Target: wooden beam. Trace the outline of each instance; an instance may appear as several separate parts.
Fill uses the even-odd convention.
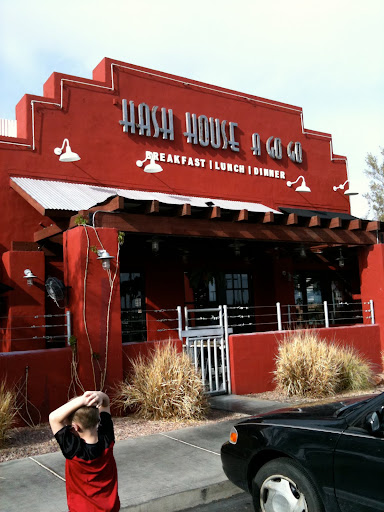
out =
[[[376,244],[376,237],[374,232],[362,231],[358,233],[346,229],[334,230],[327,228],[312,229],[308,227],[279,225],[260,223],[243,223],[240,229],[237,223],[218,220],[213,223],[203,219],[158,216],[155,221],[148,215],[123,213],[108,215],[108,213],[100,212],[97,217],[96,227],[112,227],[118,230],[134,233],[197,237],[206,238],[237,239],[265,241],[316,244],[354,245],[359,246]]]
[[[74,210],[66,210],[50,209],[46,209],[45,212],[45,216],[50,218],[61,219],[67,219],[71,217],[72,215],[76,213],[76,211]]]
[[[380,231],[381,227],[381,222],[379,221],[371,221],[367,223],[366,230],[369,231]]]
[[[149,201],[149,203],[146,208],[146,214],[150,214],[159,213],[159,201],[157,200],[151,200],[153,201]]]
[[[47,227],[34,233],[34,241],[37,242],[49,238],[58,234],[62,233],[64,231],[58,226],[53,224],[53,225]]]
[[[316,227],[321,227],[321,218],[318,216],[312,216],[309,221],[308,226],[309,227],[311,228]]]
[[[267,212],[264,214],[263,221],[264,224],[269,223],[273,223],[274,221],[274,213],[272,212]]]
[[[179,207],[177,215],[181,217],[190,216],[191,216],[191,205],[188,203],[186,203]]]
[[[37,251],[38,249],[38,245],[34,242],[25,242],[11,241],[11,250],[14,251]]]
[[[244,209],[234,213],[234,221],[239,222],[248,221],[249,215],[249,214],[248,210]]]
[[[208,219],[219,219],[221,216],[221,211],[220,207],[216,206],[213,206],[213,207],[209,209],[207,216]]]
[[[355,219],[350,221],[348,226],[348,230],[361,230],[362,228],[362,223],[361,219]]]
[[[124,198],[120,196],[115,196],[100,204],[93,207],[87,210],[88,212],[103,211],[109,211],[124,210]],[[80,210],[79,213],[81,213]]]
[[[299,221],[298,220],[298,215],[294,213],[290,213],[287,218],[286,223],[286,225],[297,225]]]
[[[119,210],[124,210],[124,198],[120,196],[115,196],[100,204],[90,208],[87,210],[79,210],[76,214],[71,216],[69,223],[68,228],[73,227],[77,225],[75,221],[77,217],[82,216],[87,219],[89,223],[94,223],[94,218],[100,211],[105,212],[113,212]]]
[[[329,228],[332,229],[341,228],[342,226],[342,219],[339,217],[335,217],[330,220]]]

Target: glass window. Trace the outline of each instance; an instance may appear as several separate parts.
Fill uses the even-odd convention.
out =
[[[322,301],[322,297],[320,281],[316,279],[310,277],[306,278],[307,300],[308,304],[320,304]]]
[[[139,272],[120,272],[121,313],[122,327],[122,338],[123,342],[132,342],[145,341],[147,337],[146,324],[145,307],[144,278],[143,274]]]
[[[234,273],[236,274],[225,274],[226,288],[226,302],[228,306],[241,305],[249,305],[249,295],[248,278],[247,274]]]
[[[211,302],[215,302],[216,300],[216,280],[213,278],[209,283],[208,287],[209,293],[209,301]]]

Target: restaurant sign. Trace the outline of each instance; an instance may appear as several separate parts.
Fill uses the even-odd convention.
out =
[[[145,103],[141,103],[136,107],[134,102],[122,99],[122,120],[118,120],[124,133],[156,138],[161,137],[165,140],[174,141],[174,135],[173,110],[162,107],[155,106],[151,108]],[[236,138],[236,132],[238,128],[238,123],[188,112],[185,112],[185,130],[183,134],[188,144],[236,152],[240,152],[240,143]],[[165,157],[165,153],[160,153],[170,163],[178,163],[209,168],[219,170],[227,170],[229,165],[230,171],[258,175],[270,175],[266,171],[272,171],[256,167],[245,169],[245,166],[228,164],[219,164],[210,160],[206,162],[202,159],[193,159],[181,155],[178,162],[177,155]],[[251,148],[252,154],[257,157],[265,150],[270,157],[275,160],[281,160],[283,156],[283,146],[280,138],[272,135],[267,139],[264,150],[262,146],[259,133],[255,132],[251,134]],[[287,145],[287,154],[291,161],[297,163],[302,163],[302,147],[300,142],[289,141]],[[285,172],[277,172],[276,177],[285,179]]]

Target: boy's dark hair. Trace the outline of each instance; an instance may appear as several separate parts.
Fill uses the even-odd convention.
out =
[[[100,420],[100,416],[98,408],[91,406],[82,406],[73,413],[68,417],[69,421],[71,422],[79,423],[82,428],[86,430],[93,428],[97,426]]]

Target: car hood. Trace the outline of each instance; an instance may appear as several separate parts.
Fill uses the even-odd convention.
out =
[[[335,418],[352,407],[360,402],[364,402],[376,396],[378,396],[374,394],[350,397],[336,401],[332,398],[325,402],[323,401],[310,404],[302,404],[299,406],[280,409],[270,412],[257,415],[242,421],[239,423],[249,423],[269,421],[278,421],[300,419],[300,420],[311,419],[326,419]]]

